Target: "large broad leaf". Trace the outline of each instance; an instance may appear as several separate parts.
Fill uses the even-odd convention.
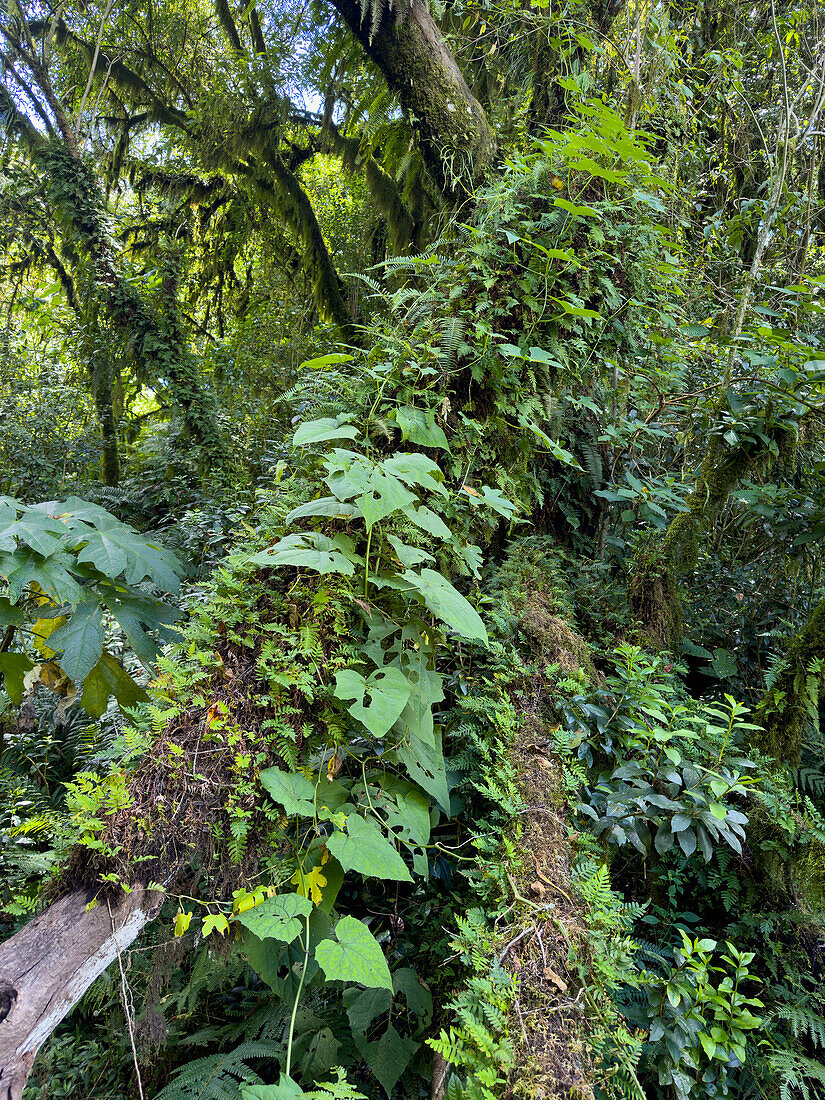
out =
[[[289,1077],[282,1075],[277,1084],[264,1085],[241,1085],[241,1094],[242,1100],[304,1100],[306,1095],[301,1087]]]
[[[435,413],[431,411],[408,406],[401,406],[395,410],[395,419],[402,435],[402,440],[408,440],[418,445],[433,448],[439,448],[449,451],[449,445],[443,429],[435,423]]]
[[[16,604],[28,585],[35,583],[58,604],[75,605],[83,599],[83,590],[69,571],[75,564],[74,559],[68,554],[60,552],[46,558],[27,548],[14,554],[0,553],[0,577],[6,577],[9,585],[9,598]]]
[[[312,912],[313,905],[310,900],[297,893],[278,895],[266,900],[259,905],[239,915],[238,921],[261,940],[273,939],[287,944],[292,942],[305,928],[306,917]]]
[[[118,576],[122,571],[128,584],[137,584],[149,578],[160,590],[175,594],[179,591],[183,566],[174,553],[149,541],[101,507],[71,496],[64,502],[51,502],[36,507],[59,516],[73,533],[73,544],[87,544],[78,552],[78,561],[91,564],[107,576]]]
[[[382,1036],[377,1041],[369,1042],[358,1035],[354,1035],[356,1047],[387,1094],[391,1095],[395,1087],[421,1045],[408,1037],[402,1037],[391,1023]]]
[[[353,870],[365,876],[395,881],[413,881],[404,862],[393,845],[386,837],[376,821],[349,814],[346,824],[347,833],[336,831],[327,841],[328,850],[338,859],[344,870]]]
[[[130,707],[148,699],[147,693],[132,679],[118,661],[105,650],[95,666],[85,678],[81,704],[88,714],[95,718],[100,717],[105,710],[110,697],[114,696],[122,707]]]
[[[410,696],[411,685],[399,667],[388,666],[372,672],[366,680],[360,673],[347,669],[336,673],[335,696],[343,701],[354,700],[348,708],[348,712],[365,726],[376,738],[384,737],[402,713]]]
[[[52,632],[49,637],[49,646],[53,651],[62,650],[63,654],[59,661],[61,669],[75,684],[81,684],[96,665],[102,653],[105,636],[102,620],[101,604],[93,599],[80,603],[67,622]]]
[[[0,597],[0,628],[5,628],[11,625],[18,625],[25,621],[25,616],[22,610],[5,597]]]
[[[389,810],[389,821],[394,830],[398,828],[401,839],[412,844],[425,845],[429,842],[431,826],[430,815],[430,805],[423,793],[410,784],[410,790],[405,794],[399,794],[395,799],[397,810]]]
[[[293,436],[293,445],[297,446],[318,443],[338,439],[357,439],[360,435],[358,428],[351,424],[342,422],[343,418],[340,416],[335,418],[322,418],[302,423],[296,430]]]
[[[315,958],[329,981],[357,982],[369,988],[385,988],[392,991],[392,982],[388,966],[380,946],[370,931],[361,921],[346,915],[338,923],[335,930],[337,943],[331,940],[322,941],[316,949]]]
[[[434,799],[446,814],[450,814],[450,797],[442,746],[442,738],[440,730],[436,729],[431,743],[413,734],[396,748],[396,752],[406,767],[410,777]]]
[[[408,570],[401,576],[420,593],[427,608],[449,628],[463,637],[488,643],[487,631],[478,613],[466,599],[439,573],[431,569],[424,568],[417,572]]]
[[[111,578],[116,578],[127,569],[128,556],[122,540],[111,536],[109,532],[103,531],[92,531],[89,535],[85,545],[78,552],[78,561],[91,563],[98,571]]]
[[[354,1034],[365,1035],[374,1021],[389,1011],[392,1003],[392,993],[385,988],[377,988],[361,990],[351,988],[344,991],[343,1000],[351,1028]]]
[[[433,746],[433,706],[444,699],[441,675],[428,668],[429,650],[422,644],[419,649],[402,651],[397,660],[411,686],[410,696],[399,718],[398,727],[406,736],[414,733]]]
[[[295,508],[288,513],[284,520],[285,525],[291,525],[296,519],[314,517],[343,518],[349,519],[361,515],[353,504],[343,502],[332,496],[326,496],[308,502]]]
[[[312,570],[321,574],[336,573],[348,576],[353,575],[355,555],[352,540],[342,534],[331,538],[318,532],[287,535],[268,550],[257,554],[248,559],[251,564],[274,567],[288,565]]]
[[[273,799],[283,807],[288,815],[297,814],[301,816],[314,817],[315,811],[315,786],[300,772],[285,772],[275,766],[260,772],[260,781]]]
[[[32,662],[24,653],[9,653],[0,653],[0,672],[3,676],[5,689],[14,705],[19,704],[22,698],[24,687],[24,677],[34,666]]]
[[[393,985],[396,994],[403,994],[407,1002],[408,1010],[418,1017],[424,1027],[428,1026],[432,1018],[433,1010],[433,1000],[431,992],[423,983],[416,972],[410,968],[400,968],[393,973]]]
[[[59,520],[27,508],[20,518],[0,533],[0,544],[7,543],[9,538],[14,537],[20,542],[30,547],[46,559],[64,547],[69,533],[66,527]]]
[[[309,959],[306,958],[306,944],[303,937],[297,938],[287,945],[275,939],[262,940],[244,928],[243,933],[244,947],[250,964],[257,974],[270,986],[280,999],[293,1004],[301,981],[301,975],[306,961],[307,969],[304,987],[321,980],[318,965],[313,955],[318,944],[332,935],[332,923],[327,915],[315,908],[309,918]]]
[[[451,541],[452,533],[442,519],[433,511],[424,505],[412,506],[404,509],[404,515],[424,531],[444,541]]]
[[[123,630],[131,646],[144,666],[153,666],[159,652],[154,641],[144,630],[143,623],[149,620],[153,620],[150,625],[158,626],[157,617],[151,612],[164,610],[164,605],[159,605],[155,608],[148,607],[145,601],[120,600],[114,597],[107,597],[104,602]],[[174,612],[170,607],[165,611]]]
[[[419,453],[402,453],[385,460],[382,464],[383,470],[393,475],[409,486],[417,486],[446,495],[446,490],[443,485],[444,475],[439,466],[431,459]]]
[[[367,489],[355,499],[362,514],[367,530],[371,529],[374,524],[396,511],[404,509],[415,502],[416,497],[406,489],[400,479],[376,469],[370,477]]]

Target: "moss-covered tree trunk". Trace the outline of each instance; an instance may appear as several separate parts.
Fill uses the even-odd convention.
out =
[[[445,44],[427,6],[420,0],[389,6],[381,12],[377,28],[373,23],[370,9],[362,19],[362,7],[358,0],[332,0],[334,6],[343,17],[368,55],[380,69],[417,131],[424,160],[435,182],[448,201],[461,203],[486,176],[496,161],[497,139],[484,110],[472,93],[456,61]]]
[[[752,441],[730,447],[717,434],[711,434],[696,484],[687,502],[688,510],[674,517],[663,537],[658,533],[637,548],[632,567],[628,590],[633,614],[646,641],[656,647],[678,651],[682,636],[682,613],[679,587],[682,579],[695,568],[699,560],[700,542],[726,503],[731,492],[748,472],[766,461],[771,453],[769,446]],[[782,444],[792,432],[785,423],[767,418],[765,440]]]
[[[817,722],[819,701],[825,686],[825,599],[822,599],[797,634],[793,636],[782,660],[755,712],[755,720],[764,728],[753,737],[758,747],[778,761],[795,765],[799,763],[802,744],[807,724]]]

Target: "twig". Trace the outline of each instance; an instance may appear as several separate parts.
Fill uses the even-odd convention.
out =
[[[531,932],[535,930],[532,926],[525,929],[507,944],[501,953],[498,958],[498,964],[500,965],[510,950]]]
[[[529,1041],[523,1019],[518,997],[515,997],[514,1003],[518,1016],[521,1028],[525,1043],[529,1045]]]
[[[122,962],[121,952],[118,940],[110,903],[107,898],[107,905],[116,949],[121,982],[121,993],[132,1052],[136,1078],[140,1100],[145,1100],[134,1035],[129,994]]]

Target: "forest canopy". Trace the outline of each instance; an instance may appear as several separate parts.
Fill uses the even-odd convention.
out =
[[[414,1100],[809,1100],[825,1096],[825,585],[825,14],[819,3],[724,0],[317,0],[238,4],[231,0],[7,0],[0,10],[0,1089],[3,1100]]]

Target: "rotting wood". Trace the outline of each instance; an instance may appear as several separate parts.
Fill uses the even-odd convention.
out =
[[[86,910],[94,895],[86,891],[75,891],[61,898],[0,946],[0,987],[6,991],[5,1003],[10,1006],[6,1016],[0,1021],[0,1100],[20,1100],[37,1051],[95,980],[137,936],[158,910],[162,896],[137,885],[110,913],[105,903]]]

